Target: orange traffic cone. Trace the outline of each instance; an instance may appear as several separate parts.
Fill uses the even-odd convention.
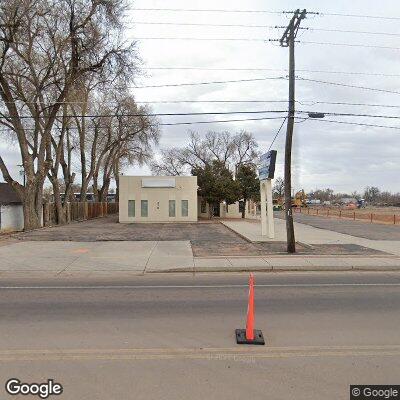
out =
[[[262,332],[261,330],[255,330],[254,327],[254,277],[251,272],[249,279],[249,294],[248,301],[247,316],[246,329],[235,329],[237,344],[249,344],[264,345],[265,343]]]

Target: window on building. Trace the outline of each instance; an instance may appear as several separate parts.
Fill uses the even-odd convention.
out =
[[[176,215],[176,213],[175,200],[169,200],[169,217],[175,217]]]
[[[182,200],[181,203],[181,211],[182,217],[188,217],[188,200]]]
[[[128,217],[135,217],[135,200],[128,200]]]
[[[207,212],[206,205],[207,207],[207,202],[204,200],[202,200],[201,203],[201,213],[204,214]]]
[[[141,200],[141,217],[148,217],[148,200]]]

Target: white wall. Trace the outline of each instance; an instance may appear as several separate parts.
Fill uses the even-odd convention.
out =
[[[192,222],[197,221],[197,176],[178,176],[174,177],[150,176],[119,176],[120,189],[119,196],[119,222],[127,223],[134,222]],[[141,217],[141,200],[148,200],[148,217]],[[135,200],[135,217],[128,216],[128,200]],[[175,217],[169,217],[169,201],[175,201]],[[188,200],[188,216],[182,216],[182,200]],[[142,187],[142,180],[145,180],[147,186],[151,186],[152,181],[155,187]],[[163,187],[163,182],[167,185],[172,182],[172,187]]]
[[[23,210],[22,205],[0,205],[0,231],[16,231],[23,230],[24,226]]]

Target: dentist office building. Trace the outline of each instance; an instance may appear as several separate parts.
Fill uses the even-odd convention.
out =
[[[213,216],[224,218],[241,218],[242,207],[246,208],[246,218],[257,218],[259,215],[256,204],[252,202],[245,204],[238,202],[228,205],[224,203],[216,204],[209,204],[197,195],[197,176],[130,176],[120,175],[119,180],[119,223],[148,223],[171,222],[195,222],[199,219],[208,219],[211,207]]]

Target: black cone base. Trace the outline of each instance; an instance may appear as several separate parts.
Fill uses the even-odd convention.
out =
[[[242,344],[261,345],[265,345],[265,343],[263,335],[261,330],[254,330],[254,338],[255,339],[251,340],[246,339],[246,329],[237,329],[235,330],[236,340],[237,344]]]

